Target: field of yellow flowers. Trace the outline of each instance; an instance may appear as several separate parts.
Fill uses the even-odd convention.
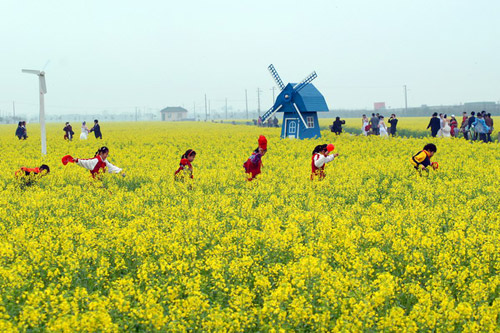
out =
[[[63,141],[62,124],[48,124],[48,155],[41,158],[38,126],[28,125],[28,141],[18,141],[11,126],[0,125],[0,331],[282,331],[491,331],[500,330],[500,201],[500,144],[471,143],[462,139],[398,138],[365,137],[346,134],[337,137],[325,130],[320,140],[279,140],[280,129],[209,123],[103,123],[103,141],[96,140],[92,135],[85,141],[78,140],[79,127],[74,142]],[[62,166],[61,157],[68,154],[81,158],[90,158],[102,144],[110,147],[109,161],[125,170],[126,176],[106,175],[101,182],[91,180],[89,171],[72,164]],[[311,151],[319,143],[333,143],[340,156],[326,167],[326,180],[310,182]],[[246,183],[242,165],[256,146],[260,133],[268,138],[268,151],[263,160],[263,172],[257,181]],[[418,177],[409,162],[410,157],[431,141],[439,148],[433,159],[441,166],[426,177]],[[35,167],[43,163],[50,165],[51,173],[32,186],[21,189],[13,174],[20,166]],[[189,148],[197,150],[193,182],[174,182],[173,176],[183,152]],[[404,121],[400,119],[400,129],[404,131]],[[424,129],[428,120],[421,120]]]

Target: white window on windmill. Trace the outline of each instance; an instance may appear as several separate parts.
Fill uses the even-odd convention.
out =
[[[293,134],[296,133],[296,123],[295,121],[291,121],[289,125],[289,133]]]
[[[308,116],[307,119],[307,124],[308,128],[314,128],[314,117],[310,116]]]

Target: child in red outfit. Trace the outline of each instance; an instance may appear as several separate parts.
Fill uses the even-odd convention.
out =
[[[256,176],[261,173],[262,162],[261,158],[264,156],[267,151],[267,139],[261,135],[258,141],[259,145],[258,147],[243,165],[248,176],[248,181],[254,180]]]
[[[176,170],[174,174],[175,180],[183,180],[187,177],[192,179],[194,178],[193,173],[193,167],[191,163],[193,162],[196,155],[195,151],[191,149],[188,149],[181,157],[180,164],[179,168]]]
[[[101,147],[95,154],[94,158],[88,159],[84,159],[74,158],[69,155],[64,156],[62,159],[63,164],[65,165],[69,162],[78,164],[80,166],[89,170],[93,178],[103,173],[107,170],[108,173],[118,173],[122,172],[122,169],[111,164],[107,159],[110,150],[106,147]],[[122,173],[122,176],[125,176],[125,173]]]
[[[319,145],[314,148],[312,155],[312,167],[311,180],[317,177],[321,180],[325,178],[324,167],[325,169],[325,164],[330,162],[334,160],[339,154],[328,155],[329,152],[327,143],[322,145]]]
[[[16,170],[15,175],[17,178],[21,183],[21,187],[34,185],[33,184],[42,177],[46,175],[50,172],[50,168],[46,165],[44,164],[37,168],[33,168],[21,167],[17,172]]]

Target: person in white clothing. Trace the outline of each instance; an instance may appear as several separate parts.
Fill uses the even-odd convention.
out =
[[[386,125],[384,121],[384,117],[382,116],[380,116],[379,127],[380,132],[380,136],[384,136],[387,137],[388,135],[387,129]]]
[[[325,164],[330,162],[334,160],[339,154],[328,155],[330,151],[333,151],[334,147],[332,144],[328,145],[324,143],[323,145],[319,145],[314,148],[312,155],[312,162],[311,167],[312,165],[311,181],[317,176],[320,180],[324,179],[325,175],[324,170]]]
[[[447,115],[445,114],[444,113],[443,118],[441,132],[442,137],[450,137],[451,135],[451,128],[449,124],[449,120],[447,119]]]
[[[366,129],[369,124],[369,120],[365,114],[363,114],[362,119],[362,135],[367,136],[368,134],[368,133],[367,129]]]
[[[110,150],[106,147],[101,147],[96,153],[94,158],[88,159],[84,159],[74,158],[69,155],[64,156],[62,159],[63,164],[67,164],[68,162],[75,163],[80,166],[89,170],[90,170],[92,177],[94,178],[98,177],[107,170],[108,173],[121,173],[122,169],[110,163],[107,159]],[[122,176],[125,176],[125,173],[122,173]]]
[[[438,132],[437,133],[437,137],[443,137],[443,129],[445,125],[444,114],[440,113],[439,115],[440,123],[440,128]]]
[[[87,140],[89,131],[88,126],[87,128],[86,123],[85,120],[82,124],[81,131],[80,140]]]

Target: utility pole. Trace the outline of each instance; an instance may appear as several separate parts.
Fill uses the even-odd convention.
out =
[[[15,117],[15,103],[13,100],[13,118],[16,118]],[[12,120],[16,121],[14,119]]]
[[[405,115],[408,115],[408,111],[407,98],[407,87],[408,86],[404,85],[405,102]]]
[[[193,102],[193,115],[195,122],[196,120],[196,104],[197,103]]]
[[[258,116],[259,118],[261,114],[260,113],[260,92],[261,92],[260,88],[257,88],[258,105]]]
[[[138,119],[138,109],[139,108],[135,107],[135,120],[137,123]]]
[[[227,121],[228,118],[228,110],[227,101],[227,97],[225,100],[225,117]]]
[[[205,114],[206,116],[205,121],[209,120],[208,119],[207,103],[207,98],[205,93]]]
[[[274,86],[269,90],[272,90],[273,97],[271,98],[273,98],[272,101],[272,105],[274,105],[275,101],[275,88]]]
[[[245,94],[246,110],[246,118],[249,119],[248,110],[248,104],[247,93],[247,89],[245,89]]]

